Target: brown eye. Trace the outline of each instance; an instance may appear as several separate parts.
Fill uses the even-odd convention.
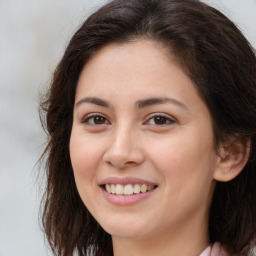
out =
[[[94,124],[104,124],[106,119],[104,117],[100,116],[97,116],[93,117],[93,120]]]
[[[156,116],[158,117],[154,117],[154,120],[155,124],[162,125],[167,123],[167,118],[160,116]]]
[[[90,125],[98,125],[109,124],[108,120],[104,117],[99,115],[90,115],[86,117],[85,118],[82,122],[83,123]]]
[[[168,115],[168,116],[165,114],[158,114],[160,115],[155,114],[155,115],[148,119],[149,120],[145,123],[150,125],[161,126],[170,125],[175,123],[177,122],[173,119]]]

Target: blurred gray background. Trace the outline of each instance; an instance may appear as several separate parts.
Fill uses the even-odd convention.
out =
[[[40,198],[42,194],[36,181],[38,170],[37,161],[44,148],[46,138],[39,121],[38,112],[39,93],[49,84],[53,70],[60,59],[69,40],[82,21],[91,13],[101,6],[107,0],[19,0],[0,0],[0,256],[44,256],[52,254],[45,247],[43,235],[38,224],[38,213]],[[256,47],[256,0],[206,0],[204,1],[218,8],[233,20],[244,33],[248,40]]]

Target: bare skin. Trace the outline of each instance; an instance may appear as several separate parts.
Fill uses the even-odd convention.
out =
[[[77,188],[84,203],[90,212],[105,230],[112,235],[114,256],[149,256],[153,255],[166,256],[197,256],[209,245],[208,228],[209,207],[215,184],[214,175],[219,172],[221,160],[214,150],[212,125],[209,110],[198,94],[192,82],[181,69],[174,62],[164,49],[152,41],[139,40],[133,43],[121,44],[110,44],[104,47],[93,56],[84,67],[79,79],[75,100],[74,117],[70,143],[70,152]],[[111,194],[109,200],[105,187],[104,180],[113,177],[123,179],[130,177],[137,179],[142,179],[155,185],[151,194],[144,199],[128,204],[124,200],[123,205],[113,203],[118,195]]]

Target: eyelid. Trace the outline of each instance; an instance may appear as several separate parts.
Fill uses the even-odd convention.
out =
[[[107,117],[103,114],[98,112],[94,112],[84,115],[81,119],[81,123],[89,125],[101,126],[102,125],[111,124],[108,117]],[[166,120],[170,123],[164,124],[150,124],[148,125],[162,126],[166,126],[171,125],[177,123],[178,123],[177,119],[173,117],[168,114],[164,113],[151,113],[153,114],[149,114],[146,118],[146,121],[142,123],[145,124],[146,124],[153,118],[158,117],[162,117],[166,118]],[[97,116],[101,116],[100,117],[104,118],[107,123],[99,124],[89,124],[88,120],[89,121],[92,118]]]
[[[103,117],[108,123],[109,124],[111,124],[107,117],[103,114],[98,112],[92,112],[94,113],[90,113],[83,116],[81,120],[81,123],[90,125],[94,125],[92,124],[88,124],[88,120],[91,120],[89,119],[97,116]],[[102,124],[93,124],[96,126],[105,125],[106,123]]]
[[[170,123],[168,124],[162,124],[164,125],[157,124],[159,125],[155,124],[155,126],[164,126],[171,125],[179,122],[178,121],[177,119],[173,117],[168,114],[164,113],[153,113],[149,115],[148,114],[146,121],[143,123],[145,124],[151,120],[152,118],[159,117],[163,117],[167,119]]]

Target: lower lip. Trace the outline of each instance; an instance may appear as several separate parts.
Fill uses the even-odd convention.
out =
[[[101,190],[105,199],[111,203],[117,205],[122,206],[131,205],[142,201],[146,199],[152,195],[155,192],[156,188],[148,191],[144,193],[141,193],[129,195],[120,195],[112,194],[108,193],[105,189],[101,187]]]

